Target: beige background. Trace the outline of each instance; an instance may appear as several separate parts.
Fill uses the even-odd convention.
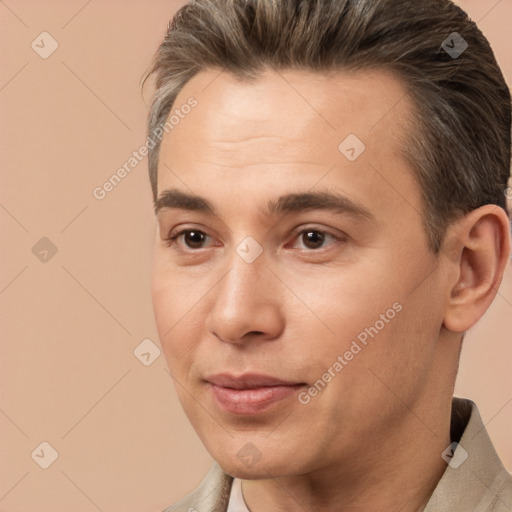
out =
[[[4,512],[95,512],[149,512],[161,510],[195,486],[212,462],[180,409],[162,355],[147,367],[134,356],[133,350],[147,337],[158,344],[149,291],[154,223],[146,158],[102,201],[92,195],[144,142],[146,107],[139,89],[139,80],[166,29],[168,20],[183,1],[168,1],[0,0],[0,84],[1,154],[0,219],[3,243],[0,276],[1,345],[0,392],[0,510]],[[512,371],[512,267],[494,304],[481,323],[470,332],[463,353],[456,393],[476,400],[504,464],[512,472]],[[491,41],[508,80],[512,84],[512,48],[510,42],[512,0],[460,0]],[[48,237],[58,250],[43,263],[31,250],[42,237]],[[34,39],[40,51],[51,49],[49,36],[37,37],[45,30],[58,42],[58,49],[45,60],[30,47]],[[50,451],[39,444],[46,441],[58,452],[58,459],[46,470],[37,465],[49,459]]]

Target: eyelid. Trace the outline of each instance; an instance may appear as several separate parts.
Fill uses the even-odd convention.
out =
[[[342,243],[347,241],[348,237],[347,233],[336,234],[329,230],[319,226],[312,225],[308,226],[302,225],[294,230],[290,238],[293,243],[301,234],[312,231],[321,233],[330,237],[335,240],[330,244],[328,244],[317,249],[299,248],[294,250],[298,250],[302,253],[307,253],[312,254],[325,252],[332,245],[336,245],[336,242]],[[187,254],[199,253],[204,249],[219,246],[217,243],[206,247],[195,248],[183,248],[179,247],[178,238],[192,231],[196,231],[205,235],[205,237],[214,239],[215,237],[209,234],[204,229],[196,228],[189,226],[181,227],[177,232],[174,228],[164,240],[169,248],[170,247],[177,245],[176,251]],[[285,242],[285,248],[290,245],[290,242]]]
[[[214,237],[210,235],[203,229],[191,227],[184,227],[177,230],[172,230],[169,234],[164,240],[169,247],[177,243],[177,239],[182,236],[189,232],[194,231],[201,233],[206,236],[213,239]],[[202,247],[198,249],[189,249],[187,250],[179,249],[183,252],[197,252],[206,247]]]
[[[331,237],[337,242],[342,242],[347,241],[348,237],[349,236],[342,232],[338,234],[333,233],[332,231],[318,226],[302,226],[295,231],[293,233],[291,237],[292,241],[296,240],[298,237],[304,233],[312,231],[318,232]],[[333,243],[322,247],[318,249],[298,249],[303,252],[314,253],[320,253],[324,250],[327,250],[329,246],[333,245]]]

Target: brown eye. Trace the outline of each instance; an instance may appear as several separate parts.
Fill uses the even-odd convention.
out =
[[[318,250],[328,246],[338,241],[341,241],[341,239],[332,234],[322,230],[309,228],[310,229],[304,229],[295,236],[293,248],[304,250],[302,251],[321,252]],[[330,244],[327,240],[331,240]]]
[[[166,240],[166,244],[170,247],[174,245],[177,245],[176,249],[183,251],[183,247],[179,247],[180,245],[184,245],[185,249],[201,249],[207,238],[211,238],[207,234],[199,230],[191,229],[184,229],[173,235],[170,235]],[[183,242],[180,241],[183,237]]]
[[[189,230],[183,232],[184,241],[187,247],[194,249],[198,249],[204,241],[206,236],[203,232],[194,230]]]
[[[317,249],[321,247],[325,239],[325,234],[319,231],[313,230],[309,230],[302,233],[302,240],[305,246],[309,249]]]

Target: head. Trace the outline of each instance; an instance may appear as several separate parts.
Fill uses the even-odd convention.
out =
[[[440,427],[436,421],[427,427],[429,412],[445,413],[454,385],[463,334],[483,315],[495,296],[511,250],[505,193],[510,169],[510,94],[487,41],[467,15],[448,0],[345,0],[199,1],[184,6],[172,21],[147,76],[154,75],[156,90],[150,112],[148,136],[150,178],[158,218],[152,291],[159,337],[185,411],[209,452],[229,472],[249,478],[310,472],[343,461],[361,461],[360,448],[381,439]],[[235,403],[239,394],[223,390],[221,373],[236,377],[259,373],[294,384],[255,398],[248,406]],[[411,417],[410,408],[425,413],[421,421]]]

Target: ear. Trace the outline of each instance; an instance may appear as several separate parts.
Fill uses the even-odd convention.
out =
[[[448,303],[443,324],[446,329],[460,333],[467,331],[482,317],[494,299],[500,286],[506,267],[509,262],[511,250],[510,224],[507,215],[503,209],[495,205],[485,205],[469,213],[449,228],[443,249],[449,256],[449,265],[452,266],[450,274],[453,278],[450,285]]]

